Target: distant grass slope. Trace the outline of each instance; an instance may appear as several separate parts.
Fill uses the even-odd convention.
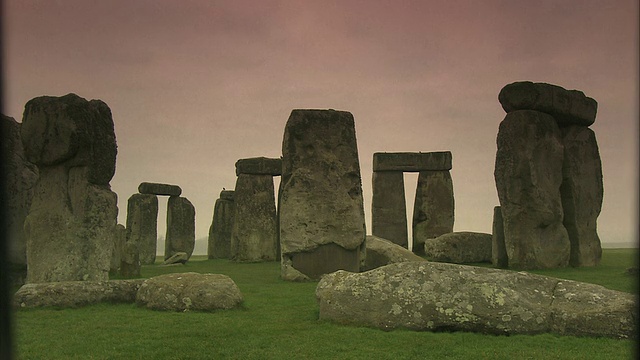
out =
[[[178,272],[221,273],[231,277],[241,289],[246,301],[241,309],[205,313],[191,312],[181,313],[152,311],[132,305],[103,304],[77,309],[54,310],[50,309],[19,310],[16,314],[17,350],[19,359],[367,359],[630,359],[634,357],[635,342],[630,340],[566,337],[547,334],[531,336],[497,336],[468,333],[436,333],[399,330],[388,332],[369,328],[341,326],[318,320],[318,309],[314,295],[316,283],[292,283],[279,280],[279,263],[258,263],[240,264],[222,260],[206,260],[206,256],[197,256],[184,266],[143,266],[142,277]],[[613,289],[635,292],[638,278],[625,274],[626,269],[636,263],[637,249],[605,250],[601,265],[595,268],[561,269],[534,272],[550,276],[597,283]]]

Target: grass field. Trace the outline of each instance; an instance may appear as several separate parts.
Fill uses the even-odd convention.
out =
[[[243,308],[209,313],[188,312],[184,313],[151,311],[129,304],[101,304],[78,309],[38,309],[20,310],[15,314],[17,359],[368,359],[607,359],[632,359],[637,345],[631,340],[567,337],[546,334],[531,336],[498,336],[469,333],[436,333],[399,330],[388,332],[369,328],[340,326],[318,320],[318,310],[314,294],[317,283],[292,283],[279,280],[279,263],[262,263],[240,264],[222,260],[208,260],[204,257],[196,257],[184,266],[166,267],[155,265],[143,267],[142,276],[147,277],[173,272],[221,273],[230,276],[240,288],[245,300]],[[636,265],[637,249],[606,249],[599,267],[535,271],[545,275],[600,284],[616,290],[637,293],[637,278],[626,274],[626,268]]]

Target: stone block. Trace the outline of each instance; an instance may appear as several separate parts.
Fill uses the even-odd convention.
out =
[[[236,175],[244,174],[263,175],[280,176],[282,173],[282,158],[276,158],[256,157],[254,158],[239,159],[235,165],[236,171]]]
[[[413,240],[412,251],[417,254],[424,254],[424,243],[429,240],[447,233],[453,232],[454,220],[454,199],[452,178],[449,171],[421,171],[419,174],[415,198],[413,218]]]
[[[373,158],[373,172],[384,171],[398,171],[409,172],[432,171],[443,171],[452,169],[452,155],[450,151],[443,151],[441,152],[417,152],[396,152],[392,153],[382,152],[374,153]]]
[[[373,235],[389,240],[398,245],[408,249],[408,233],[403,171],[385,171],[383,172],[373,172],[373,179],[372,218],[371,217]]]
[[[190,258],[192,254],[195,246],[195,208],[189,200],[183,197],[171,196],[168,201],[167,210],[167,228],[166,232],[164,260],[166,260],[178,252],[186,252]]]
[[[127,221],[126,228],[128,241],[136,243],[139,254],[139,260],[143,265],[152,264],[156,261],[157,242],[158,199],[156,195],[148,194],[134,194],[128,199],[127,214]]]
[[[169,196],[181,196],[182,190],[179,186],[175,185],[156,183],[142,182],[138,188],[139,193],[144,194],[160,195]]]
[[[214,207],[212,223],[209,230],[207,255],[209,259],[223,258],[226,259],[231,259],[231,237],[235,214],[234,191],[224,190],[220,193],[220,198],[216,200]]]

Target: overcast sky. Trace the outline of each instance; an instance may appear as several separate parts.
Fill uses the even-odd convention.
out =
[[[143,181],[177,184],[196,207],[196,238],[206,237],[212,220],[213,206],[222,188],[235,188],[235,162],[242,157],[280,157],[285,124],[292,109],[302,108],[337,109],[351,112],[355,118],[368,230],[370,234],[372,159],[373,152],[452,151],[455,206],[455,231],[491,232],[493,207],[499,204],[493,176],[498,125],[505,115],[496,97],[507,83],[524,80],[553,83],[569,89],[578,89],[599,102],[595,130],[603,164],[605,195],[598,227],[602,243],[637,241],[638,163],[638,0],[441,0],[244,1],[126,0],[93,1],[79,0],[4,0],[4,113],[21,121],[25,102],[41,95],[61,96],[71,92],[87,99],[102,99],[112,110],[118,146],[117,169],[110,186],[118,195],[119,223],[126,224],[126,201]],[[412,210],[417,175],[405,175],[409,214]],[[159,235],[165,232],[166,201],[161,200]]]

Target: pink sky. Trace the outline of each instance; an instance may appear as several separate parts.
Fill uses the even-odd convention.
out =
[[[553,83],[569,89],[580,89],[600,103],[594,126],[603,162],[605,197],[598,225],[602,243],[637,242],[638,162],[638,1],[612,0],[364,1],[178,1],[158,0],[62,1],[4,0],[5,114],[20,121],[25,102],[40,95],[60,96],[72,92],[88,99],[102,99],[113,112],[118,146],[117,171],[110,185],[119,196],[120,224],[126,221],[126,201],[143,181],[177,184],[196,207],[196,238],[206,237],[212,219],[213,205],[222,188],[235,188],[235,160],[255,156],[280,157],[284,127],[292,108],[315,108],[351,111],[356,123],[368,232],[370,232],[372,153],[382,151],[452,151],[455,204],[455,231],[491,232],[493,207],[498,204],[493,175],[498,125],[505,115],[496,97],[503,85],[522,80]],[[407,208],[411,214],[417,176],[406,175]],[[165,211],[161,206],[158,235],[164,235]]]

